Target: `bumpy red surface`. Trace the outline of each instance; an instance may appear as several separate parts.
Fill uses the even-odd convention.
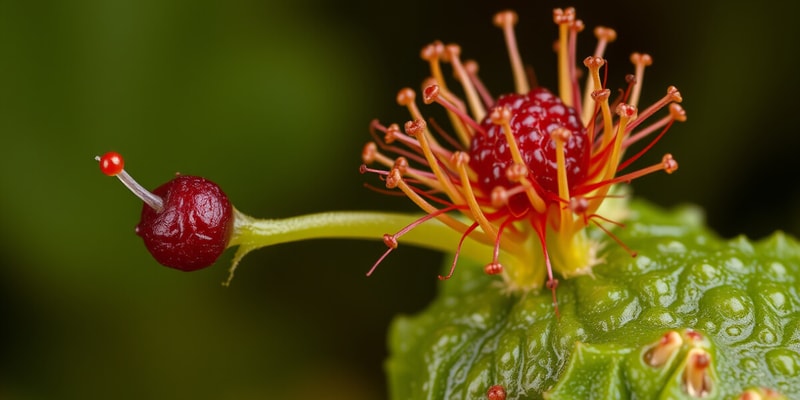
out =
[[[147,248],[155,259],[163,265],[185,271],[191,271],[211,266],[226,248],[233,229],[233,216],[232,207],[227,197],[218,185],[202,177],[181,175],[152,191],[164,200],[164,208],[159,213],[148,206],[144,205],[139,223],[136,228],[136,233],[143,238]]]
[[[568,180],[570,189],[585,179],[590,147],[587,134],[574,108],[566,106],[560,99],[544,88],[535,88],[525,95],[513,94],[501,96],[495,105],[509,107],[512,112],[510,125],[524,161],[533,178],[542,190],[558,195],[556,146],[550,134],[555,128],[562,127],[570,130],[572,134],[566,145],[565,159]],[[505,171],[513,163],[508,143],[501,127],[492,123],[488,116],[480,123],[488,135],[475,134],[470,147],[470,166],[478,175],[478,184],[488,194],[495,186],[512,187],[512,183],[507,180]]]

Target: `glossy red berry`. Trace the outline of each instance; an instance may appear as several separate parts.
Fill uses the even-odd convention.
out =
[[[233,216],[232,207],[227,197],[218,185],[204,178],[195,176],[181,175],[152,191],[164,200],[164,206],[160,211],[145,205],[142,210],[141,219],[136,228],[136,233],[142,237],[148,250],[157,261],[163,265],[185,271],[191,271],[207,267],[214,263],[226,248],[233,229]]]
[[[558,196],[556,145],[550,134],[557,128],[566,128],[571,134],[565,145],[565,158],[568,181],[573,184],[583,181],[587,172],[585,167],[588,163],[589,151],[586,130],[574,108],[566,106],[558,96],[543,88],[536,88],[525,94],[511,94],[499,97],[496,107],[507,107],[511,112],[510,125],[519,150],[528,170],[533,172],[533,178],[544,191]],[[511,188],[517,184],[509,181],[506,172],[513,163],[511,151],[502,126],[492,122],[489,115],[480,123],[487,135],[474,135],[469,151],[470,166],[478,175],[478,183],[485,192],[489,193],[497,186]]]
[[[115,176],[138,197],[144,202],[140,221],[136,228],[136,233],[142,237],[149,252],[162,265],[185,271],[191,271],[211,266],[227,247],[233,230],[233,208],[227,197],[218,185],[202,177],[181,175],[159,187],[151,193],[139,184],[123,169],[124,159],[117,152],[110,152],[100,157],[96,157],[102,172],[110,176]]]

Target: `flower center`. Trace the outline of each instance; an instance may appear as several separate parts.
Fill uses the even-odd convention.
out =
[[[557,128],[566,128],[571,134],[565,145],[565,163],[569,188],[571,189],[585,180],[590,153],[587,133],[575,109],[564,104],[560,98],[543,88],[536,88],[525,94],[512,94],[501,96],[498,100],[496,106],[509,108],[511,112],[510,126],[523,160],[529,172],[529,177],[539,185],[537,189],[545,200],[555,201],[558,196],[558,171],[556,151],[556,144],[550,134]],[[506,175],[506,170],[514,163],[507,139],[503,131],[503,126],[494,124],[488,116],[480,123],[487,135],[474,135],[470,148],[470,166],[478,175],[478,183],[485,193],[490,193],[497,185],[509,189],[516,185],[510,181]],[[524,194],[519,193],[510,199],[510,206],[523,212],[526,207]]]

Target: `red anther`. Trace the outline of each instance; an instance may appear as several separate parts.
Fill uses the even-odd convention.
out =
[[[608,100],[610,97],[611,92],[610,89],[603,89],[601,90],[593,91],[591,95],[592,99],[596,102],[602,102]]]
[[[616,39],[617,35],[615,30],[611,28],[599,26],[594,29],[594,34],[599,40],[603,40],[607,42],[612,42]]]
[[[377,153],[377,145],[373,142],[368,142],[362,150],[362,162],[366,164],[372,164],[375,160]],[[362,170],[362,174],[366,171]],[[366,166],[361,166],[364,167]]]
[[[404,126],[405,131],[408,135],[416,137],[418,135],[422,134],[426,128],[426,124],[424,120],[415,120],[413,121],[407,121]]]
[[[489,118],[492,123],[496,125],[501,125],[509,123],[511,119],[512,112],[510,108],[506,106],[501,106],[497,107],[494,107],[491,111]]]
[[[500,208],[507,205],[508,203],[509,196],[507,191],[504,187],[500,186],[496,186],[491,192],[490,197],[491,205],[496,208]]]
[[[399,169],[393,167],[387,176],[386,175],[385,182],[385,186],[389,189],[393,189],[397,187],[402,180],[402,175]]]
[[[423,60],[428,61],[434,60],[438,58],[442,55],[444,50],[444,44],[440,41],[434,41],[434,42],[425,46],[420,52],[420,56]]]
[[[652,65],[653,60],[649,54],[635,52],[631,54],[630,59],[633,64],[638,65],[648,66]]]
[[[667,94],[668,94],[671,100],[671,101],[679,103],[682,102],[682,97],[680,91],[674,86],[669,86],[667,90]]]
[[[566,143],[570,138],[572,134],[569,129],[565,129],[565,128],[560,127],[555,129],[551,132],[551,136],[553,140],[563,142],[561,143]]]
[[[403,135],[398,125],[394,123],[387,127],[385,131],[384,142],[387,144],[391,144],[396,140],[399,135]]]
[[[573,7],[569,7],[565,9],[558,8],[554,9],[553,14],[553,19],[556,24],[569,24],[573,22],[575,18],[575,10]]]
[[[502,273],[503,269],[503,268],[502,264],[498,263],[494,262],[496,263],[490,263],[484,266],[484,272],[489,275],[496,275]]]
[[[101,171],[108,176],[115,176],[122,172],[124,168],[124,159],[119,153],[111,151],[106,153],[101,157],[98,158],[99,163]]]
[[[511,182],[518,182],[524,178],[528,175],[528,168],[522,164],[515,163],[511,165],[506,169],[506,178]]]
[[[396,99],[398,105],[402,106],[406,106],[414,102],[416,96],[414,90],[406,87],[398,91]]]
[[[687,118],[685,110],[679,104],[675,103],[671,103],[669,107],[670,116],[674,120],[680,122],[685,122]]]
[[[620,103],[616,108],[616,112],[620,117],[635,118],[637,112],[637,108],[632,105],[624,103]]]
[[[559,283],[558,279],[554,278],[552,279],[548,279],[546,282],[546,288],[549,289],[553,290],[557,289]]]
[[[664,166],[664,170],[669,174],[673,173],[674,172],[678,169],[678,164],[671,154],[665,154],[662,158],[662,162]]]
[[[436,101],[440,93],[440,89],[438,85],[431,85],[426,87],[423,91],[423,100],[425,104],[430,104]]]
[[[395,236],[396,235],[388,234],[384,234],[383,237],[383,241],[386,246],[391,249],[396,249],[398,246],[398,242]]]
[[[594,56],[589,56],[584,59],[584,65],[589,69],[602,67],[605,63],[605,61],[602,57]]]
[[[401,175],[406,173],[408,171],[409,165],[408,160],[404,157],[397,157],[393,165],[393,169],[394,169],[398,170]]]
[[[584,197],[572,197],[570,200],[570,204],[569,206],[572,211],[577,214],[584,214],[588,209],[589,205],[589,201]]]
[[[508,25],[512,25],[512,26],[516,24],[518,20],[518,15],[513,11],[509,10],[505,10],[497,13],[494,17],[493,22],[495,26],[500,27],[504,27]]]

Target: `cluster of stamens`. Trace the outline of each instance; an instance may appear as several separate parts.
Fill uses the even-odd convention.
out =
[[[636,72],[627,77],[628,86],[612,99],[612,91],[605,86],[603,53],[607,44],[617,37],[612,29],[600,27],[594,31],[598,41],[595,53],[582,62],[589,72],[583,92],[579,84],[576,63],[576,39],[583,26],[572,8],[554,10],[554,20],[560,29],[557,47],[559,70],[559,96],[540,87],[531,87],[519,54],[514,33],[517,16],[512,10],[497,13],[493,22],[504,31],[517,92],[494,98],[479,78],[476,61],[461,61],[461,47],[435,42],[422,49],[421,56],[430,66],[431,76],[423,84],[422,99],[425,104],[437,103],[446,110],[453,132],[448,134],[435,120],[425,120],[416,103],[416,93],[407,87],[398,92],[397,103],[408,109],[411,119],[403,125],[373,122],[370,130],[374,140],[363,147],[361,171],[380,175],[388,189],[399,190],[427,214],[413,223],[383,238],[388,248],[367,275],[398,245],[398,239],[418,225],[436,219],[462,234],[449,274],[439,277],[444,280],[452,276],[461,247],[471,240],[493,248],[485,273],[502,275],[511,288],[532,289],[544,285],[552,290],[555,305],[557,283],[554,272],[566,277],[589,272],[598,261],[598,244],[588,239],[583,229],[593,223],[634,255],[606,226],[622,224],[599,213],[601,204],[613,195],[612,186],[657,171],[674,172],[679,166],[669,153],[659,162],[629,173],[620,173],[650,149],[675,121],[685,121],[679,90],[669,86],[666,95],[641,111],[638,107],[645,67],[653,63],[650,55],[635,53],[631,58]],[[462,88],[465,100],[450,90],[441,72],[443,63],[448,63]],[[624,158],[626,150],[648,137],[654,137],[634,155]],[[669,109],[664,117],[648,122],[660,109]]]

